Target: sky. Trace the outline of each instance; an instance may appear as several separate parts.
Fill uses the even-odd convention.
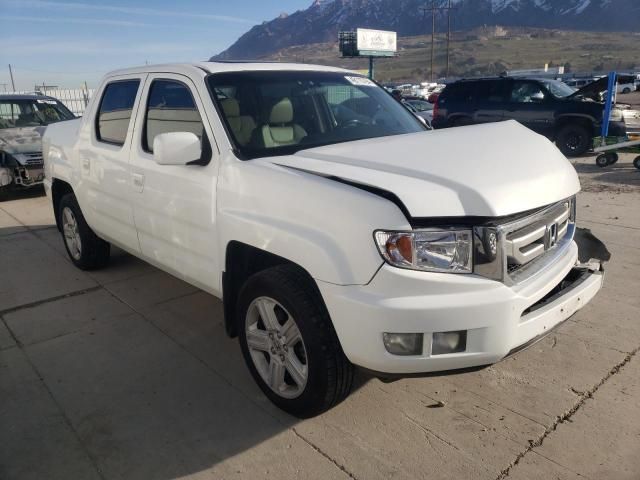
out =
[[[90,89],[96,86],[103,74],[111,70],[148,63],[158,63],[205,60],[225,49],[254,25],[274,18],[283,12],[291,13],[309,6],[313,0],[63,0],[0,0],[0,91],[12,89],[8,66],[12,66],[16,90],[33,90],[35,84],[55,85],[67,88],[78,88],[86,81]]]

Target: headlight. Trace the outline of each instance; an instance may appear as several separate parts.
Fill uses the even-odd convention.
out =
[[[406,232],[375,231],[375,238],[378,249],[385,260],[391,265],[402,268],[423,271],[457,273],[469,273],[473,272],[472,259],[472,230],[442,230],[422,230]]]

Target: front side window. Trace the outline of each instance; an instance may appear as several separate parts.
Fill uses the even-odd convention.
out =
[[[117,81],[107,85],[104,91],[98,112],[96,124],[96,135],[98,140],[119,145],[123,145],[126,137],[140,81],[136,80]]]
[[[385,91],[367,78],[353,74],[333,72],[279,71],[255,71],[213,74],[209,76],[209,86],[234,144],[245,159],[266,156],[287,155],[303,149],[356,140],[420,132],[425,130],[422,124],[405,108]]]
[[[40,99],[28,99],[0,100],[0,129],[14,128],[19,127],[28,127],[43,126],[60,121],[74,119],[74,115],[62,104],[56,100],[49,98],[44,98]]]
[[[541,86],[533,82],[527,82],[517,81],[513,83],[511,95],[511,101],[515,103],[535,103],[543,100],[545,96]]]
[[[193,132],[201,141],[203,134],[203,123],[189,88],[181,82],[170,80],[154,80],[151,85],[148,98],[143,136],[143,148],[148,152],[153,152],[153,142],[156,136],[162,133],[179,132]]]

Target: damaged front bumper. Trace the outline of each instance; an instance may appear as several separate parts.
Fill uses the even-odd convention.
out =
[[[402,375],[454,370],[492,364],[538,341],[588,303],[602,287],[604,275],[601,261],[590,258],[609,259],[606,247],[588,232],[577,229],[575,239],[547,269],[519,284],[510,285],[473,275],[454,275],[411,271],[384,265],[368,285],[339,286],[318,281],[318,285],[327,306],[344,352],[352,363],[381,374]],[[416,354],[400,355],[390,353],[383,342],[387,332],[414,335],[422,343]],[[455,332],[464,343],[459,350],[444,354],[433,347],[436,337]]]
[[[42,166],[34,167],[17,166],[15,167],[0,167],[0,188],[5,188],[14,185],[18,187],[28,188],[43,184],[44,179],[44,170]]]

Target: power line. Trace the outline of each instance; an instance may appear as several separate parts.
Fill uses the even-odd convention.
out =
[[[432,22],[431,50],[430,59],[430,78],[433,83],[434,77],[434,57],[435,35],[436,26],[435,15],[437,11],[447,11],[447,21],[448,25],[447,34],[446,68],[446,75],[448,78],[450,63],[450,56],[449,52],[450,46],[451,22],[451,11],[457,8],[451,6],[451,0],[448,0],[448,6],[444,7],[436,7],[436,0],[431,0],[431,7],[422,7],[421,9],[423,13],[423,19],[426,15],[426,12],[431,12]]]

